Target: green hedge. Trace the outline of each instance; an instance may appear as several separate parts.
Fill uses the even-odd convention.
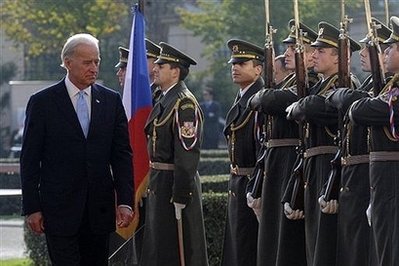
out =
[[[227,201],[227,193],[216,193],[210,192],[208,193],[203,193],[203,203],[204,221],[206,233],[207,245],[208,257],[210,266],[220,265],[221,261],[224,233],[226,213]]]

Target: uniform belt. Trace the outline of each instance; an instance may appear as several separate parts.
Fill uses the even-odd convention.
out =
[[[307,149],[306,150],[304,154],[304,158],[307,158],[312,157],[317,155],[326,154],[334,154],[337,152],[338,148],[337,146],[316,146],[318,147],[314,147]]]
[[[254,169],[254,167],[246,168],[241,167],[237,166],[233,167],[234,166],[230,165],[230,172],[231,174],[240,175],[251,175]]]
[[[370,162],[391,161],[399,161],[399,152],[392,152],[386,151],[382,151],[380,152],[370,152]]]
[[[157,162],[150,162],[149,164],[150,168],[157,170],[170,170],[170,171],[174,170],[174,164],[163,163]]]
[[[345,157],[341,158],[341,165],[343,166],[347,166],[361,164],[368,164],[370,156],[367,154],[365,155],[357,155]]]
[[[269,139],[267,143],[266,142],[266,147],[269,148],[276,147],[293,146],[298,146],[299,144],[299,139],[287,138],[283,139]]]

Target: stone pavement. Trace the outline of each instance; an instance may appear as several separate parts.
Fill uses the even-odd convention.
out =
[[[0,261],[3,260],[13,258],[23,258],[28,256],[25,254],[26,248],[23,233],[23,219],[12,219],[10,220],[0,220]]]

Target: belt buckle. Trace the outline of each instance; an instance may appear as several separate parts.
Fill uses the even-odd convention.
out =
[[[238,175],[239,170],[238,166],[233,167],[231,164],[231,172],[236,175]]]

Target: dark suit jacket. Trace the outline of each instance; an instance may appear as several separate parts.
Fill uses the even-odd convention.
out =
[[[115,191],[117,195],[117,204],[133,205],[133,182],[131,153],[125,112],[119,94],[98,84],[92,85],[91,113],[91,121],[87,139],[85,138],[66,88],[64,79],[58,83],[47,88],[31,96],[27,106],[23,143],[21,154],[21,173],[23,204],[23,214],[27,215],[39,211],[43,212],[45,232],[58,235],[70,235],[78,232],[85,209],[87,212],[91,228],[94,232],[103,233],[115,230]]]

